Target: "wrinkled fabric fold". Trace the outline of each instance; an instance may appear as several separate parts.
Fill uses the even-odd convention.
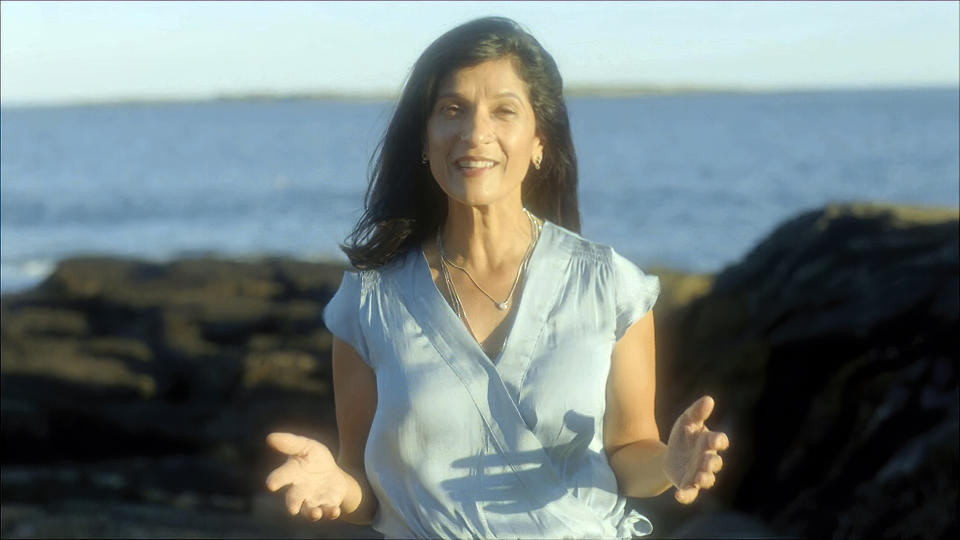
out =
[[[602,446],[602,430],[606,381],[613,346],[624,322],[638,320],[653,304],[659,289],[657,279],[644,273],[611,250],[547,222],[530,259],[510,329],[499,357],[490,360],[437,290],[421,250],[412,250],[387,266],[345,283],[334,308],[323,312],[329,329],[358,332],[377,378],[378,404],[365,451],[366,472],[380,504],[373,527],[388,537],[445,537],[624,538],[651,533],[650,521],[635,510],[628,511]],[[359,317],[359,322],[334,321],[338,318]]]

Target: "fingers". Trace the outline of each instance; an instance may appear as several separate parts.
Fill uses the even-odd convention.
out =
[[[712,487],[715,483],[716,479],[714,474],[709,472],[701,471],[695,475],[694,487],[696,487],[699,489],[708,489]]]
[[[288,511],[291,515],[295,515],[301,512],[301,509],[305,501],[307,493],[305,489],[301,486],[294,485],[288,489],[285,496],[285,503]]]
[[[696,401],[686,409],[683,415],[690,422],[695,424],[702,425],[710,415],[712,413],[715,403],[712,397],[705,395]]]
[[[716,480],[714,474],[709,472],[701,471],[694,475],[692,482],[683,488],[677,487],[675,493],[675,499],[682,504],[691,504],[697,497],[701,489],[708,489],[714,486]]]
[[[725,450],[729,447],[729,440],[725,433],[712,431],[704,427],[697,435],[696,445],[699,450],[708,453],[714,453]]]
[[[677,488],[675,495],[675,499],[682,504],[689,504],[693,502],[696,498],[699,492],[699,489],[695,487],[689,487],[687,488]]]
[[[336,519],[340,517],[341,511],[339,506],[333,507],[328,506],[324,506],[323,509],[324,514],[330,519]]]
[[[302,466],[297,460],[289,460],[288,461],[270,473],[266,480],[266,486],[269,491],[276,491],[296,480],[302,473]]]
[[[704,450],[706,451],[713,452],[726,450],[729,446],[729,440],[725,433],[721,432],[707,431],[704,432],[705,440],[704,438],[705,444]]]
[[[722,469],[723,463],[722,457],[715,453],[711,452],[705,454],[702,460],[699,468],[693,475],[689,485],[699,489],[708,489],[714,486],[716,479],[715,473],[719,472]]]
[[[311,439],[290,433],[276,432],[269,434],[266,439],[267,444],[273,449],[285,454],[292,456],[303,456],[317,442]]]
[[[706,453],[703,458],[698,470],[688,477],[687,481],[682,484],[684,487],[676,487],[675,499],[682,504],[691,504],[697,497],[700,490],[712,488],[716,482],[716,478],[715,473],[721,470],[723,463],[722,457],[715,453]]]
[[[712,458],[720,458],[715,454],[705,456],[698,469],[691,471],[685,479],[678,489],[687,489],[691,488],[700,489],[710,489],[715,483],[716,479],[712,468],[722,466],[722,463],[716,463]]]
[[[322,504],[314,504],[311,500],[306,500],[301,510],[301,514],[305,517],[313,521],[317,521],[324,518],[333,520],[339,518],[341,514],[341,510],[339,506],[326,505]]]
[[[313,521],[317,521],[323,518],[323,510],[319,507],[305,507],[302,513],[309,519]]]
[[[270,473],[265,481],[267,489],[274,492],[289,485],[284,497],[287,510],[292,515],[300,514],[309,519],[316,521],[324,518],[337,519],[342,514],[339,504],[333,505],[329,502],[339,500],[322,489],[318,491],[309,489],[303,484],[304,468],[304,457],[317,448],[323,449],[322,445],[311,439],[289,433],[274,432],[268,435],[266,441],[270,447],[291,457],[285,463]]]
[[[723,465],[722,457],[717,454],[707,454],[704,459],[704,462],[701,470],[712,473],[715,473],[720,471]]]
[[[289,513],[292,515],[302,514],[303,516],[313,520],[318,520],[324,517],[331,519],[335,519],[339,517],[341,512],[338,505],[329,504],[330,499],[326,498],[327,503],[320,503],[318,499],[308,496],[308,490],[301,486],[295,485],[286,491],[285,500],[285,504]]]

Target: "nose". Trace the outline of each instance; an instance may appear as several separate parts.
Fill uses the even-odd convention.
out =
[[[478,108],[469,118],[464,121],[460,134],[460,140],[466,142],[470,142],[476,145],[490,142],[493,138],[492,125],[487,114]]]

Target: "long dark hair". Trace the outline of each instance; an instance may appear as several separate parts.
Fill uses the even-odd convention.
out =
[[[426,125],[435,101],[438,84],[450,73],[463,68],[506,57],[511,59],[519,77],[526,82],[539,136],[544,143],[544,155],[540,170],[531,168],[522,185],[522,203],[535,215],[575,232],[580,230],[577,190],[577,164],[562,87],[562,80],[554,60],[535,38],[514,21],[500,17],[486,17],[463,24],[442,35],[424,51],[413,67],[390,123],[374,154],[363,214],[342,248],[355,268],[366,269],[382,266],[412,246],[435,234],[446,218],[447,209],[446,196],[432,177],[429,166],[422,163],[421,154],[426,137]]]

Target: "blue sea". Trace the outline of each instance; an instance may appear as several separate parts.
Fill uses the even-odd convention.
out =
[[[278,254],[313,260],[347,260],[337,248],[360,213],[370,157],[393,109],[390,101],[332,100],[283,100],[17,108],[2,108],[0,117],[0,290],[11,293],[39,282],[65,257],[81,254],[113,254],[161,261],[180,256],[208,254],[242,257]],[[642,266],[658,264],[689,271],[714,272],[740,259],[779,223],[799,213],[835,201],[876,201],[957,207],[960,172],[958,90],[946,89],[655,95],[621,98],[579,97],[567,101],[580,165],[580,197],[584,237],[611,245]]]

